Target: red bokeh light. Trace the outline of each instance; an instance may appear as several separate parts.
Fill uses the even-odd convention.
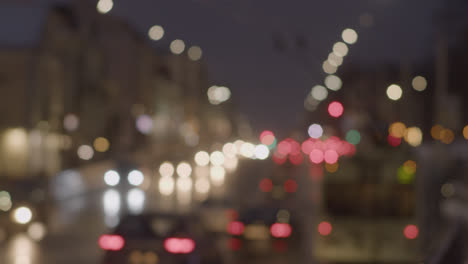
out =
[[[343,113],[344,112],[344,108],[342,104],[340,102],[334,101],[335,102],[331,102],[328,107],[328,111],[331,116],[336,118],[340,117]]]
[[[274,143],[275,139],[274,133],[270,131],[266,130],[260,134],[260,139],[261,143],[268,146]]]
[[[322,163],[324,159],[324,155],[322,151],[318,149],[314,149],[310,152],[309,157],[312,163],[318,164]]]
[[[390,135],[389,134],[387,140],[390,146],[396,147],[400,145],[402,141],[402,139],[401,138],[397,138]]]
[[[284,184],[284,187],[285,191],[289,193],[293,193],[296,192],[298,186],[295,180],[289,179],[291,180],[287,180]]]
[[[337,152],[334,150],[327,150],[324,155],[324,159],[326,163],[331,164],[335,164],[338,160],[339,156]]]
[[[323,167],[320,165],[311,164],[313,165],[310,167],[309,174],[311,178],[315,181],[319,181],[323,179]]]
[[[273,237],[278,238],[286,238],[290,236],[292,232],[292,229],[290,225],[286,223],[276,223],[271,226],[270,231]]]
[[[287,159],[287,155],[280,154],[277,150],[273,155],[272,158],[275,163],[279,165],[281,165],[285,163]]]
[[[331,234],[332,230],[332,225],[328,222],[326,221],[322,221],[318,226],[318,230],[319,234],[323,236],[327,236]]]
[[[101,249],[112,251],[117,251],[121,250],[124,246],[125,245],[125,241],[123,237],[118,235],[103,235],[99,237],[98,243]]]
[[[419,230],[417,226],[413,225],[407,225],[404,229],[403,233],[406,238],[412,240],[417,238],[419,234]]]
[[[230,220],[235,220],[237,219],[239,215],[237,211],[233,209],[228,209],[224,212],[226,213],[226,217]]]
[[[280,142],[277,147],[277,152],[282,155],[288,155],[291,151],[291,146],[290,142],[284,140]]]
[[[295,155],[290,155],[289,157],[289,161],[292,163],[290,164],[296,165],[300,165],[302,163],[304,158],[303,158],[302,154],[299,154]]]
[[[279,252],[283,252],[287,250],[287,244],[285,240],[275,240],[273,246],[275,251]]]
[[[242,241],[240,239],[236,238],[230,238],[228,241],[229,247],[231,250],[236,251],[240,250],[242,246]]]
[[[272,188],[273,188],[273,184],[271,180],[267,178],[260,180],[260,182],[259,187],[262,192],[271,192]]]
[[[289,144],[290,145],[290,149],[289,154],[294,155],[299,155],[301,152],[301,146],[298,142],[293,139],[289,138],[285,139]]]
[[[314,143],[311,139],[307,139],[309,140],[304,141],[301,146],[301,149],[304,154],[309,155],[310,153],[314,148]]]
[[[230,222],[227,227],[227,232],[232,235],[242,235],[244,231],[244,225],[242,222],[238,221],[232,221],[234,222]]]
[[[178,254],[188,254],[192,252],[195,248],[195,243],[192,239],[188,238],[177,238],[173,237],[171,238],[167,238],[164,242],[164,247],[169,253]]]

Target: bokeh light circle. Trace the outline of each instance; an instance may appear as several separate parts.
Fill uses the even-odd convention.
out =
[[[337,118],[341,116],[342,115],[344,111],[344,107],[343,106],[340,102],[334,101],[335,102],[331,102],[328,107],[328,111],[330,115],[331,116]]]

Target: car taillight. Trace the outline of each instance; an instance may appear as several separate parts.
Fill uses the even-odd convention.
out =
[[[242,235],[244,231],[245,228],[243,223],[239,221],[233,221],[228,224],[227,229],[228,233],[232,235]]]
[[[238,238],[230,238],[228,241],[228,245],[231,250],[236,251],[240,250],[242,246],[242,241]]]
[[[272,225],[270,229],[271,235],[276,238],[286,238],[290,236],[292,232],[292,229],[290,225],[286,223],[276,223]]]
[[[169,253],[178,254],[188,254],[192,252],[195,248],[195,241],[189,238],[178,238],[172,237],[174,238],[167,238],[164,242],[164,247]]]
[[[125,241],[123,237],[118,235],[103,235],[99,238],[98,243],[102,250],[117,251],[118,251],[122,249],[125,245]]]

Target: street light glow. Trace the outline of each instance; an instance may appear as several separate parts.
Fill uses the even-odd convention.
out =
[[[212,86],[208,89],[207,94],[209,101],[211,104],[216,105],[220,104],[230,99],[231,95],[231,92],[229,88],[223,86],[219,86],[213,85],[215,86]]]
[[[326,88],[320,85],[317,85],[312,88],[311,93],[312,96],[315,100],[322,101],[326,99],[328,95],[328,92]]]
[[[402,90],[400,86],[395,84],[391,84],[387,89],[387,94],[388,98],[394,101],[401,99],[403,91]]]
[[[22,206],[24,207],[20,207],[13,211],[13,220],[18,223],[21,224],[26,224],[30,222],[32,218],[32,212],[28,207]]]
[[[104,14],[105,14],[111,11],[113,7],[114,4],[112,0],[99,0],[99,2],[97,4],[97,9],[99,13]]]
[[[184,52],[185,48],[185,42],[179,39],[175,39],[177,40],[172,41],[170,45],[170,49],[172,53],[178,55]]]
[[[197,61],[201,59],[202,55],[202,51],[200,47],[198,46],[193,46],[189,48],[187,54],[190,60],[191,59],[193,61]]]
[[[158,25],[154,25],[149,29],[148,34],[149,38],[155,41],[159,40],[163,38],[165,32],[164,31],[163,27]]]
[[[346,44],[342,42],[338,42],[334,44],[333,49],[333,53],[337,55],[337,56],[344,57],[348,54],[349,50]]]
[[[342,32],[342,38],[345,43],[350,44],[354,44],[357,42],[358,36],[357,32],[355,30],[348,28]]]
[[[415,90],[420,92],[425,90],[427,87],[427,81],[424,77],[420,76],[415,76],[412,81],[412,85],[414,89]]]
[[[325,84],[327,87],[329,89],[333,91],[337,91],[341,89],[342,85],[342,81],[341,80],[338,76],[334,75],[328,75],[325,79]]]

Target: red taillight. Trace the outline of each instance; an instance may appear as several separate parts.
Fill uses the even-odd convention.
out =
[[[167,238],[164,242],[164,246],[166,250],[170,253],[177,254],[188,254],[192,252],[195,248],[195,243],[192,239],[188,238]]]
[[[244,225],[242,222],[238,221],[233,221],[228,224],[227,229],[228,233],[232,235],[242,235],[244,231]]]
[[[102,250],[117,251],[118,251],[122,249],[125,245],[125,241],[123,237],[118,235],[103,235],[99,238],[98,243]]]
[[[329,222],[323,221],[318,226],[318,232],[323,236],[327,236],[331,234],[332,230],[333,229],[331,224]]]
[[[229,238],[228,244],[230,249],[234,251],[237,251],[241,249],[242,245],[242,241],[240,239],[236,238],[231,238],[230,240]]]
[[[286,223],[276,223],[271,226],[270,231],[273,237],[278,238],[286,238],[290,236],[292,232],[292,229],[290,225]]]

